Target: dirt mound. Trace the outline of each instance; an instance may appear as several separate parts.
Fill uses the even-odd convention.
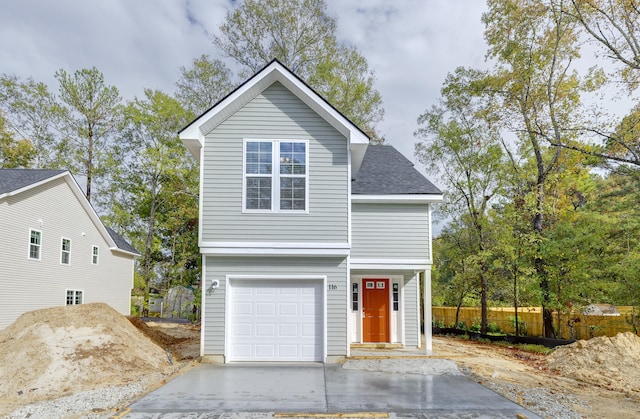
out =
[[[619,333],[616,337],[599,337],[588,340],[581,340],[572,344],[559,348],[548,356],[548,365],[550,369],[559,373],[564,376],[612,390],[640,393],[640,368],[640,338],[632,333]]]
[[[46,399],[51,399],[101,387],[127,384],[139,380],[143,375],[162,370],[168,365],[166,352],[138,330],[123,316],[104,303],[96,303],[37,310],[23,314],[10,326],[0,332],[0,414],[15,406]]]

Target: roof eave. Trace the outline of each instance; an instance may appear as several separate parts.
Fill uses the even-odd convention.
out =
[[[299,99],[313,110],[346,138],[351,146],[356,144],[365,146],[369,144],[369,137],[301,80],[277,61],[273,61],[263,69],[187,126],[179,133],[179,137],[195,157],[198,157],[204,142],[204,136],[259,94],[274,83],[279,82]]]
[[[443,194],[380,194],[376,195],[356,194],[351,194],[351,201],[355,203],[395,203],[418,204],[433,204],[443,202]]]

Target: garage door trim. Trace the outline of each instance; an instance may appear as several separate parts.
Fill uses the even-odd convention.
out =
[[[322,362],[326,362],[327,350],[327,276],[317,275],[226,275],[225,280],[225,290],[226,288],[225,298],[225,363],[232,362],[231,343],[232,318],[231,307],[234,282],[245,281],[306,281],[321,282],[322,308]]]

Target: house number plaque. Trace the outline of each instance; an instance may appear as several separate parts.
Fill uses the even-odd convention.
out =
[[[339,287],[335,284],[329,284],[328,286],[328,290],[337,290],[338,288]]]

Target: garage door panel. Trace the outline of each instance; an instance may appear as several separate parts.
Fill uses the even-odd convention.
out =
[[[294,338],[298,336],[298,325],[296,324],[280,324],[279,327],[279,337],[285,338],[289,337],[293,337]]]
[[[276,304],[272,302],[264,302],[260,303],[256,303],[256,311],[257,315],[262,316],[274,316],[276,313]]]
[[[230,289],[231,300],[230,361],[321,361],[323,357],[323,337],[322,282],[318,281],[232,280]]]
[[[281,316],[297,316],[298,314],[298,303],[285,303],[287,302],[279,304],[278,309],[279,307],[278,314]]]

